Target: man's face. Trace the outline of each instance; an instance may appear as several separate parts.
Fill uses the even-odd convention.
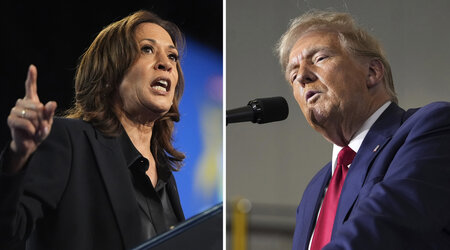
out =
[[[324,31],[311,31],[301,36],[292,48],[286,70],[286,77],[291,85],[294,96],[309,124],[327,139],[337,144],[346,144],[354,132],[356,125],[360,126],[367,117],[370,100],[367,84],[369,72],[368,63],[358,60],[341,45],[337,33]]]

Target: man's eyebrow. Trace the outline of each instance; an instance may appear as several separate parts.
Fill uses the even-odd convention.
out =
[[[146,41],[150,41],[150,42],[155,44],[159,43],[155,40],[151,38],[146,38],[142,39],[138,42]],[[168,45],[168,48],[173,49],[177,50],[175,49],[177,48],[173,45]]]
[[[306,58],[312,57],[314,55],[319,52],[323,51],[328,52],[332,52],[332,50],[330,47],[326,46],[321,46],[317,47],[313,47],[305,50],[300,53],[303,54],[304,54]],[[298,56],[295,57],[295,60],[292,60],[287,64],[286,71],[287,72],[291,71],[294,68],[299,64]]]
[[[326,46],[322,46],[318,47],[315,47],[313,48],[309,51],[306,52],[307,56],[312,56],[317,53],[323,51],[327,52],[331,52],[333,50],[330,47]]]

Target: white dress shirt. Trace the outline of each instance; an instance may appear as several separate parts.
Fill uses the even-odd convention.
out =
[[[364,139],[368,132],[371,127],[379,117],[387,108],[390,105],[391,101],[388,101],[383,105],[369,117],[361,127],[355,134],[351,140],[350,141],[348,145],[353,151],[357,153]],[[342,148],[340,146],[333,144],[332,163],[332,172],[331,174],[332,176],[336,167],[337,158],[339,153]],[[347,166],[350,167],[351,164]]]

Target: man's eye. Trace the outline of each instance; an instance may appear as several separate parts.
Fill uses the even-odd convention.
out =
[[[154,50],[152,46],[146,45],[142,47],[141,50],[144,54],[145,53],[150,54],[154,52]]]
[[[327,56],[320,56],[316,58],[316,63],[322,61],[327,58],[329,57]]]
[[[297,74],[293,74],[291,77],[291,84],[293,84],[297,77]]]

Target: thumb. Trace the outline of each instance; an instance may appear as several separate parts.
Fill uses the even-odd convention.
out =
[[[38,141],[41,141],[45,139],[48,135],[50,133],[51,127],[53,123],[53,119],[57,105],[57,103],[53,101],[49,101],[44,107],[43,114],[43,119],[41,123],[40,130],[37,137]]]
[[[46,103],[44,107],[44,119],[49,121],[53,119],[54,114],[57,107],[57,103],[54,101],[50,101]]]

